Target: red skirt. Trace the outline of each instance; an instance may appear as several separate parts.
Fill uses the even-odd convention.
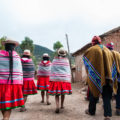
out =
[[[24,96],[28,95],[32,95],[37,94],[37,88],[33,80],[31,80],[25,81],[24,79],[23,86],[23,94]]]
[[[49,76],[39,76],[37,82],[37,89],[43,91],[47,91],[49,88]]]
[[[71,83],[65,82],[56,82],[52,81],[51,83],[50,81],[50,85],[48,93],[51,95],[63,95],[67,94],[68,95],[72,94],[72,92]]]
[[[0,110],[6,110],[13,109],[19,107],[24,107],[24,102],[22,90],[22,85],[18,85],[14,84],[15,85],[4,84],[0,84]]]

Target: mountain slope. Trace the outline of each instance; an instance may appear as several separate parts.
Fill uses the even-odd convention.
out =
[[[33,53],[37,60],[41,60],[40,59],[44,53],[48,53],[52,60],[53,58],[53,53],[55,53],[51,50],[45,47],[39,45],[35,45],[34,50],[34,52]]]
[[[36,59],[38,62],[41,58],[43,54],[44,53],[48,53],[52,61],[53,57],[53,53],[55,53],[51,50],[45,47],[38,45],[34,45],[34,50],[33,54],[36,58]],[[21,48],[18,46],[16,49],[17,53],[18,52],[21,56],[23,52]]]

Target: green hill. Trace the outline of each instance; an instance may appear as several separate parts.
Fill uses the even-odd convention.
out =
[[[33,55],[34,53],[34,55],[36,58],[38,62],[44,53],[48,53],[52,61],[53,57],[53,53],[55,53],[51,50],[45,47],[39,45],[35,45]]]
[[[50,57],[51,61],[53,58],[54,51],[53,53],[53,51],[45,47],[38,45],[34,45],[34,50],[33,54],[35,57],[38,63],[38,60],[39,62],[41,58],[43,54],[44,53],[48,53]],[[18,52],[21,56],[23,52],[21,48],[18,46],[16,49],[17,53]]]

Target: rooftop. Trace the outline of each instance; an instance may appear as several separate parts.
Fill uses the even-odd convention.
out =
[[[74,56],[78,54],[82,54],[83,52],[84,51],[93,45],[90,44],[92,43],[89,43],[87,44],[75,52],[71,54]],[[99,35],[101,38],[103,42],[105,40],[103,39],[104,37],[109,35],[110,34],[120,30],[120,26],[118,27],[113,29],[101,35]]]

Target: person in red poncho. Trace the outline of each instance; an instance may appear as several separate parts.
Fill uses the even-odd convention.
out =
[[[12,109],[19,107],[23,107],[24,105],[24,101],[22,91],[23,79],[23,75],[21,62],[20,57],[15,51],[15,47],[19,45],[19,43],[18,42],[7,38],[7,40],[2,42],[2,46],[3,45],[5,46],[5,50],[0,50],[0,109],[2,113],[3,117],[3,120],[9,120],[11,113]]]
[[[23,71],[23,88],[24,102],[26,103],[28,95],[33,95],[37,94],[37,88],[34,82],[35,68],[34,64],[31,58],[31,55],[30,50],[26,50],[28,49],[24,50],[24,51],[23,55],[21,59]],[[20,109],[20,112],[22,112],[26,111],[26,108],[24,107]]]
[[[46,92],[46,101],[47,105],[50,105],[51,103],[49,101],[48,88],[49,90],[49,81],[51,69],[51,63],[49,59],[50,59],[49,55],[46,53],[44,53],[42,57],[42,60],[39,64],[38,71],[37,72],[37,76],[38,80],[37,81],[37,89],[41,91],[41,95],[42,99],[41,103],[44,103],[45,90]]]

